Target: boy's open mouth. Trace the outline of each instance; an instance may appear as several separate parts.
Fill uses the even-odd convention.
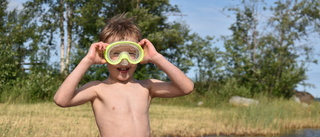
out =
[[[127,73],[128,72],[130,68],[116,68],[122,73]]]

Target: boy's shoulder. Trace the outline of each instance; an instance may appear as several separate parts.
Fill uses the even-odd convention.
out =
[[[86,83],[86,84],[83,85],[86,86],[91,86],[89,87],[94,86],[100,85],[104,83],[103,81],[95,80],[96,81],[91,81]]]
[[[147,83],[156,81],[160,81],[156,79],[145,79],[143,80],[137,80],[143,83]]]
[[[165,82],[157,79],[146,79],[144,80],[139,80],[139,84],[140,83],[147,86],[151,86],[156,83]]]
[[[99,84],[104,83],[104,81],[96,80],[95,81],[91,81],[86,84]]]

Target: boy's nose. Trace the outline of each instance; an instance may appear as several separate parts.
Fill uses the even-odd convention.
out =
[[[125,66],[129,64],[127,60],[128,59],[122,59],[122,62],[121,60],[120,64]]]

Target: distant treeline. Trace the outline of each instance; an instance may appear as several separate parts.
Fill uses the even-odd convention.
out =
[[[8,0],[1,0],[0,19],[0,102],[34,102],[50,100],[62,81],[77,64],[87,52],[91,43],[99,41],[99,33],[105,24],[106,19],[118,14],[126,13],[128,17],[135,17],[136,22],[143,32],[143,37],[152,41],[158,51],[183,71],[188,72],[192,68],[196,71],[194,80],[196,84],[196,93],[205,97],[209,95],[226,98],[235,94],[249,97],[259,93],[272,97],[290,97],[297,85],[311,86],[305,82],[308,64],[318,62],[313,58],[314,54],[312,36],[319,34],[320,30],[320,5],[318,0],[279,0],[269,5],[260,0],[253,0],[235,1],[234,5],[224,8],[224,13],[236,18],[229,28],[232,32],[230,36],[212,37],[201,37],[183,22],[179,21],[168,22],[168,15],[182,15],[177,5],[170,4],[169,0],[157,0],[139,1],[125,0],[119,1],[115,0],[69,1],[60,1],[30,0],[23,4],[24,8],[20,10],[8,10]],[[156,78],[166,80],[170,80],[155,66],[151,64],[139,65],[135,74],[136,79]],[[104,80],[108,75],[105,65],[97,65],[91,67],[81,81],[83,83],[94,80]],[[222,44],[217,44],[216,41],[222,41]],[[51,60],[58,60],[56,63]]]

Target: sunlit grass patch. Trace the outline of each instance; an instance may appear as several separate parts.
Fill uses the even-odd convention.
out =
[[[280,134],[288,130],[300,128],[320,128],[320,103],[316,102],[307,107],[292,101],[283,99],[277,99],[257,98],[260,104],[247,107],[237,107],[224,103],[212,106],[183,106],[152,104],[149,111],[152,136],[164,136],[168,135],[175,136],[191,136],[214,135],[273,135]],[[76,137],[97,137],[99,134],[91,107],[90,103],[83,105],[70,108],[61,108],[52,103],[39,103],[37,104],[0,104],[0,136],[6,137],[10,136],[39,137]]]
[[[159,105],[153,105],[150,110],[151,124],[153,128],[154,134],[158,136],[165,135],[193,136],[210,135],[274,135],[282,133],[292,129],[309,128],[320,128],[320,117],[319,102],[316,102],[309,106],[305,106],[289,100],[283,99],[270,99],[261,97],[257,99],[261,102],[257,105],[253,105],[248,107],[237,107],[224,103],[211,107],[197,107],[175,106],[165,105],[167,106]]]
[[[4,137],[9,136],[13,136],[48,137],[63,136],[67,137],[78,136],[89,136],[91,137],[99,135],[95,124],[93,115],[91,111],[90,106],[86,105],[81,106],[72,108],[63,109],[58,107],[53,103],[40,103],[38,104],[0,104],[0,119],[2,119],[0,122],[0,135]]]

